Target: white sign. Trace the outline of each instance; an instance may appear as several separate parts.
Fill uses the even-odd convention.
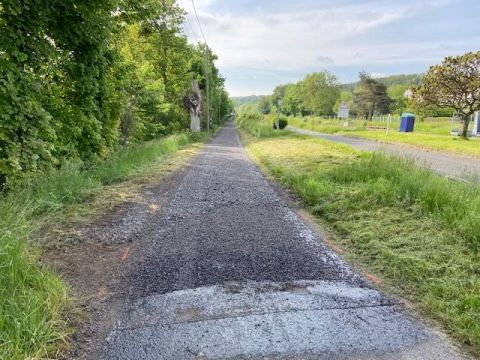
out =
[[[479,111],[475,113],[474,117],[473,134],[475,136],[480,136],[480,111]]]
[[[339,107],[338,112],[338,118],[345,119],[349,118],[349,106],[347,102],[342,102]]]

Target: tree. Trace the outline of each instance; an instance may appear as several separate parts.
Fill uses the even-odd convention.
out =
[[[262,96],[259,98],[258,107],[259,111],[263,114],[266,115],[270,113],[271,112],[271,108],[270,97],[268,96]]]
[[[191,119],[190,130],[193,132],[200,132],[201,128],[200,123],[201,99],[201,94],[198,81],[193,79],[192,84],[192,90],[190,94],[184,97],[184,106],[189,110]]]
[[[399,114],[403,113],[408,108],[409,102],[408,92],[411,91],[411,87],[408,85],[390,85],[387,90],[388,95],[391,99],[391,109],[392,113]]]
[[[273,93],[270,97],[271,107],[271,109],[274,109],[276,111],[281,111],[281,104],[285,95],[285,92],[288,86],[289,85],[280,85],[275,88]]]
[[[298,114],[303,114],[304,110],[303,102],[303,98],[301,94],[301,90],[299,84],[289,84],[286,88],[281,108],[283,113],[287,115],[292,115],[296,116]]]
[[[109,45],[115,25],[115,18],[111,15],[116,6],[112,0],[96,0],[93,7],[91,2],[78,0],[47,0],[41,1],[27,0],[23,1],[5,0],[0,4],[0,100],[1,115],[0,128],[0,173],[11,175],[21,171],[35,171],[52,164],[58,164],[63,157],[76,155],[85,158],[104,153],[117,139],[118,105],[115,89],[116,82],[111,76],[111,67],[116,58]]]
[[[461,118],[463,124],[462,137],[467,138],[469,125],[472,116],[476,111],[480,111],[480,51],[475,53],[471,52],[460,56],[450,57],[445,58],[442,64],[433,66],[428,70],[427,74],[423,77],[421,85],[414,91],[414,99],[418,104],[427,106],[432,105],[444,108],[453,108]]]
[[[335,104],[340,93],[340,88],[336,77],[325,70],[324,72],[318,72],[307,75],[299,84],[301,93],[303,97],[303,104],[306,110],[318,115],[327,115],[333,113],[333,107]]]
[[[360,81],[356,86],[354,92],[353,102],[355,110],[358,114],[365,116],[370,121],[375,113],[384,114],[388,113],[391,101],[387,93],[387,87],[373,78],[366,72],[360,72]]]
[[[10,179],[28,172],[42,171],[62,164],[72,158],[88,161],[108,155],[119,142],[142,141],[189,128],[189,116],[181,101],[194,80],[205,83],[204,64],[206,63],[211,81],[210,97],[213,120],[219,123],[231,111],[232,107],[224,86],[225,81],[214,64],[216,57],[208,48],[206,61],[201,47],[189,44],[182,31],[185,13],[178,5],[176,0],[3,0],[0,4],[0,115],[0,189]]]

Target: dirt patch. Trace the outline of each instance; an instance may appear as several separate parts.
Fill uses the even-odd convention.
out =
[[[71,294],[74,298],[73,325],[76,330],[71,338],[70,350],[64,356],[68,359],[98,359],[103,342],[117,319],[119,313],[129,296],[128,283],[125,279],[133,263],[140,261],[144,258],[149,239],[139,236],[151,222],[153,217],[161,216],[164,206],[174,194],[176,186],[185,174],[187,166],[163,178],[154,185],[143,185],[138,193],[134,195],[134,200],[115,205],[109,211],[88,224],[69,224],[69,228],[60,234],[55,231],[41,234],[48,247],[44,258],[71,287]],[[59,243],[59,236],[63,236],[66,241]]]

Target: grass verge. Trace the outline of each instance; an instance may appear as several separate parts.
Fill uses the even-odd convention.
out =
[[[205,140],[207,135],[196,135],[182,134],[124,148],[115,153],[107,160],[98,162],[87,167],[80,163],[71,163],[57,171],[19,183],[11,191],[0,196],[0,359],[40,359],[56,356],[67,344],[67,339],[71,330],[67,318],[70,303],[68,286],[45,264],[41,260],[42,248],[32,236],[41,225],[65,220],[74,213],[79,219],[92,215],[96,209],[106,206],[105,202],[118,203],[122,199],[118,195],[118,186],[125,182],[158,174],[158,168],[168,171],[175,167],[175,154],[191,144]],[[114,198],[105,195],[115,193]]]
[[[412,133],[402,133],[398,131],[399,126],[398,122],[392,124],[391,130],[386,137],[386,131],[382,130],[368,131],[367,125],[385,126],[385,122],[373,121],[375,122],[367,122],[362,120],[354,121],[348,121],[350,126],[346,127],[342,126],[343,121],[323,119],[316,117],[290,117],[288,120],[290,125],[308,130],[332,134],[337,134],[357,137],[389,143],[396,143],[410,145],[429,150],[438,151],[474,157],[480,157],[480,139],[475,138],[468,140],[458,137],[449,135],[452,128],[450,121],[444,119],[433,121],[434,120],[417,121],[415,125],[415,131]]]
[[[387,157],[377,154],[362,153],[345,146],[312,138],[294,135],[272,138],[257,138],[248,128],[248,124],[243,124],[243,138],[249,153],[264,170],[298,195],[338,247],[343,249],[344,255],[366,271],[381,279],[385,287],[413,303],[418,310],[441,323],[448,332],[478,355],[480,351],[480,273],[478,265],[480,261],[480,188],[452,181],[420,168],[406,160]]]

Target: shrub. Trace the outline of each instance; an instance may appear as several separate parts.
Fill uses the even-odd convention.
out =
[[[282,116],[280,116],[278,120],[278,125],[280,129],[281,130],[282,130],[288,126],[288,121],[286,117]],[[273,128],[276,129],[277,129],[277,119],[275,119],[273,123]]]

